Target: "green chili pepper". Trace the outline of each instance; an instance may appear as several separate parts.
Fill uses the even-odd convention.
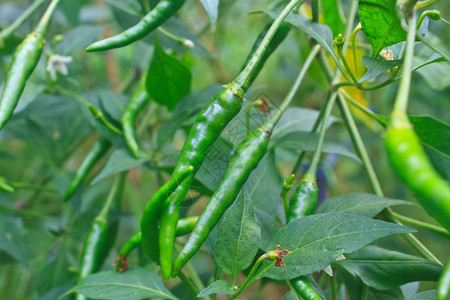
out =
[[[201,111],[197,117],[195,122],[189,133],[182,150],[173,174],[189,165],[193,166],[194,170],[169,198],[165,206],[164,211],[165,220],[162,220],[163,225],[164,237],[161,233],[160,248],[164,249],[161,253],[164,266],[162,270],[164,278],[170,277],[174,247],[174,234],[179,214],[180,206],[184,199],[188,191],[190,185],[196,173],[204,159],[209,148],[216,140],[223,130],[228,124],[239,112],[242,106],[243,96],[250,84],[253,76],[262,60],[263,55],[284,19],[289,13],[301,0],[292,0],[280,14],[270,27],[254,54],[244,69],[232,82],[224,86]],[[145,243],[142,248],[146,248]]]
[[[443,270],[440,276],[437,287],[437,300],[445,300],[449,298],[450,294],[450,258],[445,265]]]
[[[400,178],[412,191],[418,195],[417,200],[430,216],[436,219],[445,228],[450,232],[450,188],[447,182],[435,171],[428,158],[421,146],[420,141],[409,122],[406,115],[398,115],[393,117],[386,133],[385,141],[388,157],[392,166]]]
[[[112,144],[107,140],[102,138],[96,142],[93,147],[87,155],[83,160],[80,165],[76,172],[75,176],[71,182],[65,194],[64,199],[66,201],[73,196],[80,186],[93,166],[110,148]]]
[[[158,223],[160,215],[164,205],[164,201],[183,180],[193,172],[193,166],[188,166],[174,176],[155,193],[146,205],[141,220],[142,246],[145,253],[155,262],[159,262],[159,251],[158,236],[159,232]]]
[[[60,0],[53,0],[50,4],[41,20],[36,27],[17,48],[13,56],[10,69],[7,75],[0,103],[0,130],[3,128],[12,115],[14,110],[25,87],[26,82],[34,70],[40,58],[44,43],[44,37],[51,17],[56,7]]]
[[[294,97],[299,87],[308,68],[319,50],[319,46],[315,46],[307,59],[294,84],[285,98],[277,111],[270,120],[265,123],[259,128],[248,135],[244,140],[237,148],[235,153],[228,164],[222,179],[199,218],[187,242],[175,261],[172,276],[176,275],[186,263],[199,249],[226,210],[234,201],[251,173],[257,166],[262,158],[265,154],[267,149],[271,132]],[[160,241],[165,238],[164,226],[166,210],[163,214],[162,219]],[[161,268],[165,276],[162,259],[161,259]]]
[[[119,34],[100,41],[95,42],[87,47],[86,51],[90,52],[95,51],[101,51],[126,46],[142,38],[157,28],[178,11],[185,1],[186,0],[161,0],[154,8],[135,25],[123,32]]]
[[[408,14],[408,29],[405,52],[403,60],[402,70],[402,74],[399,87],[389,125],[386,133],[385,142],[389,160],[395,171],[406,186],[418,195],[417,199],[421,206],[434,218],[450,232],[450,187],[447,182],[436,172],[420,144],[419,138],[412,128],[406,113],[408,101],[409,87],[410,89],[414,46],[416,36],[415,11],[413,6],[411,14]]]
[[[114,261],[113,265],[116,265],[116,270],[122,272],[128,269],[128,264],[126,261],[128,255],[136,248],[141,244],[142,236],[141,232],[139,232],[128,240],[128,241],[121,249],[119,253],[119,257]],[[179,220],[177,225],[175,234],[177,237],[185,235],[191,232],[195,225],[198,219],[198,215],[193,217],[187,217]]]
[[[137,158],[139,158],[139,147],[135,137],[134,123],[136,116],[145,105],[149,102],[150,98],[147,92],[145,85],[145,80],[143,80],[138,89],[134,92],[129,101],[123,113],[121,120],[124,137],[127,144],[133,155]]]
[[[119,202],[121,197],[126,176],[126,171],[117,176],[113,184],[112,188],[102,209],[93,222],[86,239],[85,242],[81,258],[81,266],[78,278],[79,281],[91,274],[96,272],[102,265],[114,242],[118,227],[118,221],[108,222],[108,217],[110,209],[114,202]],[[86,299],[83,295],[78,294],[76,299]]]
[[[303,299],[308,300],[321,300],[323,299],[312,286],[307,276],[301,276],[299,277],[290,281],[290,282],[295,290]]]

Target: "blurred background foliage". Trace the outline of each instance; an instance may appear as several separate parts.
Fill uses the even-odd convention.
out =
[[[74,284],[84,239],[91,222],[102,206],[112,181],[111,174],[130,168],[120,209],[114,211],[113,218],[120,218],[120,231],[115,245],[103,267],[108,270],[121,245],[138,230],[141,212],[147,200],[169,176],[195,114],[223,83],[230,81],[240,70],[256,37],[268,21],[267,15],[260,13],[248,14],[265,9],[275,2],[270,0],[248,1],[221,0],[217,24],[213,32],[200,1],[189,0],[177,15],[162,26],[175,35],[191,39],[196,44],[192,50],[185,49],[158,32],[159,40],[167,53],[179,59],[192,73],[191,93],[180,101],[173,112],[153,101],[138,118],[139,139],[149,153],[137,162],[127,154],[122,141],[114,140],[116,149],[110,159],[106,157],[93,168],[86,182],[94,180],[95,184],[87,184],[67,203],[63,203],[62,196],[80,162],[100,135],[109,135],[92,118],[84,105],[86,100],[102,110],[106,117],[115,124],[119,124],[121,112],[152,59],[154,39],[152,35],[127,47],[101,53],[86,53],[83,48],[97,39],[119,32],[135,23],[140,17],[120,8],[120,1],[62,1],[49,29],[46,46],[38,66],[28,83],[13,117],[0,134],[0,176],[23,187],[10,194],[0,192],[0,282],[2,299],[56,299]],[[299,30],[292,30],[288,37],[268,61],[246,98],[248,103],[262,97],[268,98],[272,109],[284,98],[310,49],[307,36]],[[352,143],[336,108],[334,121],[329,131],[331,152],[322,160],[323,188],[331,196],[357,192],[371,192],[359,160],[351,157]],[[432,64],[414,73],[409,112],[414,115],[431,115],[440,120],[450,120],[448,67]],[[309,131],[316,113],[324,103],[328,85],[318,64],[314,63],[296,98],[293,108],[286,113],[279,125],[278,134],[298,130]],[[396,178],[388,164],[383,146],[383,131],[381,126],[355,112],[361,133],[387,197],[415,201],[413,197]],[[0,91],[4,82],[14,48],[37,23],[44,10],[44,5],[0,47]],[[397,87],[396,82],[378,91],[364,92],[355,91],[360,99],[376,112],[383,115],[390,115]],[[197,215],[206,203],[208,194],[217,182],[199,172],[197,188],[191,191],[183,214]],[[279,176],[267,183],[276,187],[275,198],[281,186],[280,179],[289,175],[299,151],[288,147],[280,147],[273,152]],[[1,0],[0,5],[0,28],[8,27],[31,3],[26,0],[9,1]],[[242,297],[256,299],[281,299],[287,287],[271,283],[252,287]],[[435,234],[420,229],[416,235],[443,261],[448,256],[449,242]],[[54,54],[73,56],[73,61],[67,64],[68,76],[59,75],[54,81],[46,70],[48,58]],[[204,252],[194,258],[193,263],[206,283],[213,272],[211,260]],[[435,223],[419,206],[399,206],[396,211],[431,223]],[[378,242],[389,248],[415,253],[402,239],[390,237]],[[428,30],[436,37],[448,37],[448,25],[443,22],[431,22]],[[242,113],[228,130],[228,142],[238,143],[242,137],[230,138],[232,130],[242,128],[238,123],[246,118]],[[176,295],[188,297],[183,286],[171,280],[168,285]],[[141,254],[130,257],[130,264],[147,263],[147,259]],[[449,19],[449,9],[444,0],[435,5]],[[255,110],[252,127],[268,118]],[[332,29],[339,30],[340,23],[324,16]],[[449,178],[449,158],[439,161]],[[156,1],[132,1],[145,9]],[[434,283],[420,284],[421,291],[432,288]],[[300,8],[301,13],[309,15],[307,3]],[[281,199],[260,199],[264,203]],[[361,32],[358,40],[365,42]]]

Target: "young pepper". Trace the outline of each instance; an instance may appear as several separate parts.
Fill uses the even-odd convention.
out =
[[[79,281],[98,270],[102,265],[114,242],[118,228],[118,221],[110,222],[108,218],[110,210],[114,202],[119,202],[121,197],[126,176],[126,171],[117,176],[113,184],[112,188],[102,209],[93,222],[85,241],[82,253],[80,270],[78,278]],[[77,300],[86,299],[87,298],[77,293]]]

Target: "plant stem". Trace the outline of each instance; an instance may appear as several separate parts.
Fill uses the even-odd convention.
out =
[[[424,222],[411,218],[404,216],[393,211],[391,211],[392,216],[396,218],[398,220],[402,222],[409,223],[409,224],[429,230],[444,236],[448,238],[450,237],[450,233],[445,229],[442,227],[431,224]]]
[[[247,65],[233,82],[239,87],[241,87],[245,90],[248,86],[250,82],[251,75],[255,70],[265,51],[276,32],[279,27],[287,16],[292,10],[295,6],[304,1],[305,0],[291,0],[274,21],[267,32],[253,56],[250,60]]]
[[[111,123],[104,117],[103,113],[90,103],[88,103],[88,107],[91,113],[96,120],[97,120],[111,131],[116,134],[122,136],[123,136],[123,132]]]
[[[187,276],[181,271],[176,275],[183,281],[183,282],[188,288],[195,298],[196,299],[201,299],[196,296],[200,293],[199,292]]]
[[[356,35],[362,28],[361,23],[359,23],[355,29],[353,31],[351,35],[350,40],[352,44],[353,61],[355,70],[355,73],[358,74],[358,66],[356,58],[356,45],[355,38],[356,40]]]
[[[0,32],[0,46],[3,42],[6,38],[7,38],[15,31],[33,14],[43,3],[47,1],[48,0],[36,0],[26,9],[24,13],[17,18],[14,22]]]
[[[45,34],[46,31],[50,20],[56,8],[60,1],[61,0],[52,0],[46,11],[36,27],[34,31],[39,34]]]
[[[393,114],[400,113],[405,113],[407,109],[408,99],[410,87],[411,79],[411,75],[414,47],[416,32],[416,24],[415,11],[414,8],[412,12],[408,18],[408,28],[405,53],[403,59],[402,70],[402,74],[395,102]]]
[[[316,182],[316,177],[318,166],[320,159],[326,131],[328,123],[328,119],[331,114],[332,108],[338,92],[332,92],[329,97],[326,103],[325,108],[324,114],[319,133],[319,136],[315,148],[312,160],[309,168],[302,179],[311,182]]]
[[[358,81],[356,78],[354,74],[350,68],[345,57],[345,56],[342,51],[342,47],[339,47],[338,45],[337,50],[338,54],[341,59],[343,63],[345,68],[350,76],[354,84],[358,85]]]
[[[256,261],[248,275],[245,280],[241,285],[237,291],[233,294],[233,298],[235,298],[253,281],[253,276],[259,268],[261,264],[264,260],[269,259],[269,257],[267,253],[259,257],[257,261]]]
[[[382,116],[377,114],[373,112],[369,109],[362,105],[354,99],[344,90],[340,90],[339,93],[340,97],[342,97],[348,101],[349,101],[351,105],[352,105],[360,110],[368,116],[374,119],[379,122],[382,126],[387,126],[389,122],[390,118],[388,117]]]
[[[450,57],[444,50],[440,49],[433,44],[430,40],[426,38],[422,35],[419,33],[417,33],[416,36],[419,40],[432,50],[440,55],[449,62],[450,62]]]
[[[317,54],[320,48],[320,45],[316,45],[312,50],[304,63],[300,72],[291,88],[281,104],[279,108],[271,118],[270,120],[263,125],[265,129],[270,131],[277,123],[283,114],[290,104],[296,93],[307,71],[313,60]]]
[[[371,188],[376,195],[383,197],[383,193],[379,182],[368,154],[347,104],[341,97],[338,97],[338,103],[341,113],[350,135],[357,153],[363,163],[363,167],[368,178]],[[439,260],[411,233],[402,235],[423,257],[441,264]],[[387,208],[385,212],[386,216],[393,222],[399,225],[404,225],[392,215],[390,208]]]
[[[363,284],[361,294],[361,300],[367,300],[368,296],[368,289],[369,289],[367,285],[365,284]]]

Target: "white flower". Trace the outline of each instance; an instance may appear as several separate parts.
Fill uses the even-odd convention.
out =
[[[51,55],[48,60],[47,66],[47,70],[50,74],[51,80],[54,81],[57,79],[57,73],[59,73],[65,76],[69,75],[68,74],[68,69],[66,65],[67,64],[69,63],[74,59],[70,56],[63,56],[59,55],[55,54],[57,55]]]

